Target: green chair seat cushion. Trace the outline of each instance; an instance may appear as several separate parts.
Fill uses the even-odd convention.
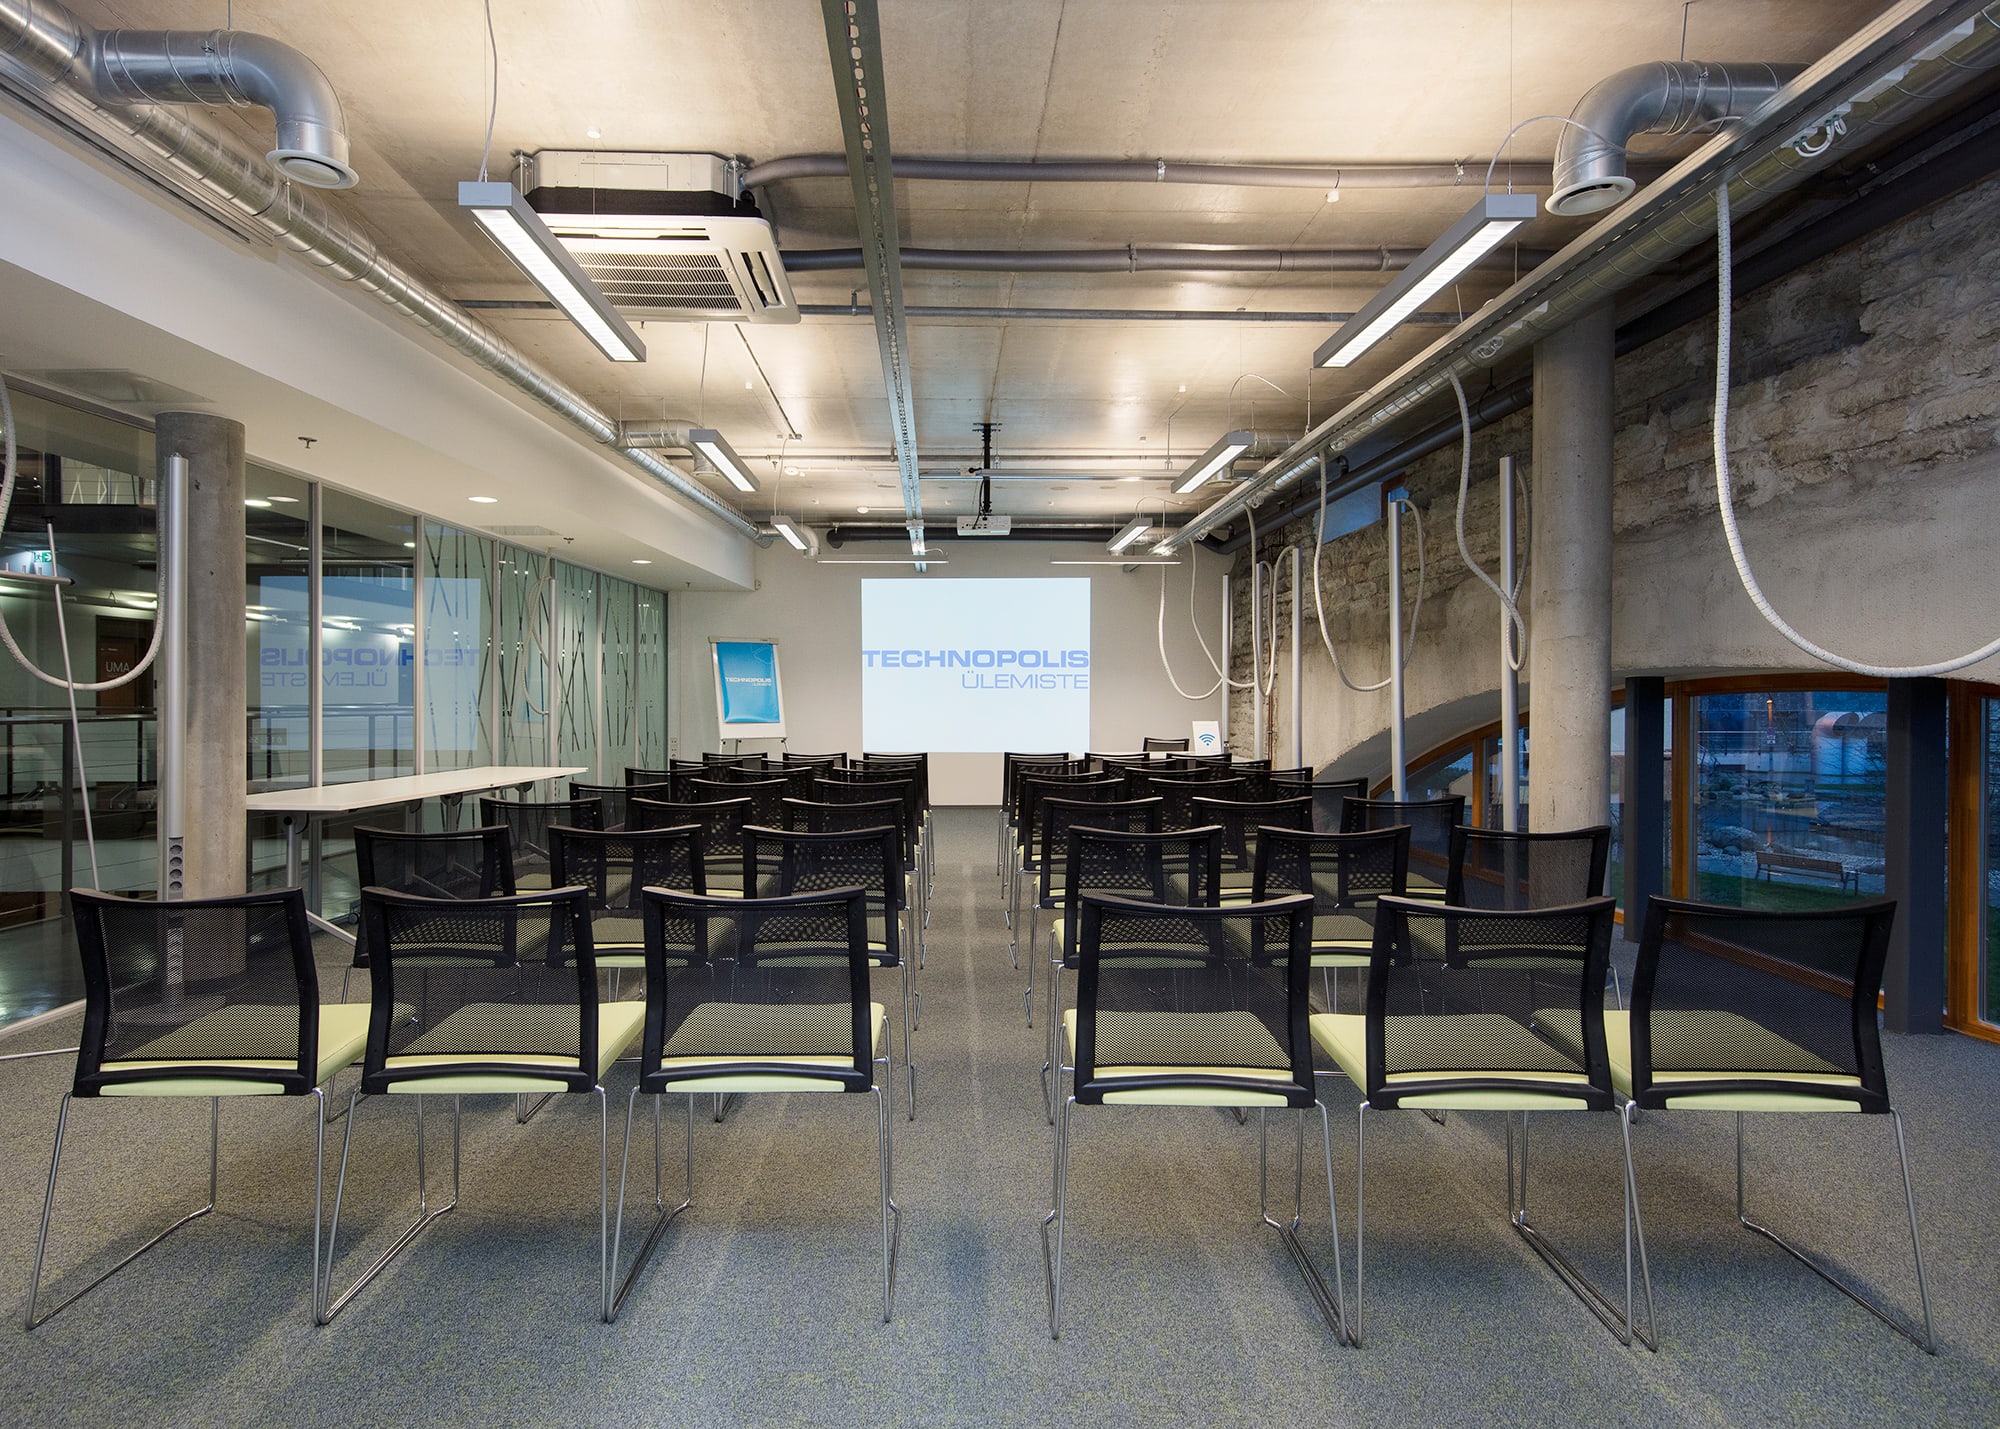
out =
[[[1782,1083],[1859,1088],[1859,1078],[1839,1069],[1775,1032],[1735,1013],[1716,1010],[1656,1010],[1652,1015],[1656,1038],[1697,1040],[1706,1046],[1739,1048],[1742,1065],[1789,1063],[1814,1070],[1743,1070],[1733,1067],[1653,1072],[1655,1087],[1673,1083],[1724,1080],[1774,1083],[1770,1092],[1715,1092],[1667,1099],[1668,1109],[1852,1112],[1859,1104],[1809,1093],[1785,1093]],[[1605,1011],[1606,1041],[1614,1087],[1629,1098],[1635,1086],[1629,1009]],[[1534,1021],[1544,1037],[1570,1055],[1580,1057],[1580,1017],[1569,1009],[1538,1009]]]
[[[854,1063],[850,1005],[844,1002],[823,1004],[757,1004],[710,1002],[694,1007],[662,1048],[660,1069],[670,1080],[677,1075],[699,1078],[699,1092],[837,1090],[841,1084],[823,1073],[850,1071]],[[886,1010],[881,1003],[870,1003],[871,1055],[880,1054],[886,1027]],[[718,1079],[717,1072],[737,1064],[767,1068],[774,1063],[798,1068],[797,1073],[746,1072],[739,1077]]]
[[[1268,1107],[1288,1105],[1292,1076],[1284,1050],[1256,1014],[1240,1010],[1192,1013],[1150,1011],[1100,1012],[1097,1017],[1097,1085],[1166,1075],[1211,1078],[1217,1084],[1102,1091],[1107,1104]],[[1063,1029],[1069,1062],[1074,1062],[1078,1020],[1075,1008],[1063,1012]],[[1277,1089],[1269,1093],[1250,1091],[1221,1082],[1268,1081]]]
[[[212,1054],[253,1037],[260,1043],[268,1037],[269,1014],[247,1006],[219,1008],[139,1047],[131,1057],[101,1064],[104,1071],[160,1070],[167,1073],[190,1065],[290,1071],[298,1064],[291,1058],[236,1058]],[[319,1039],[315,1085],[322,1085],[340,1069],[358,1060],[366,1043],[369,1009],[367,1004],[322,1004],[319,1013]],[[180,1075],[170,1075],[107,1086],[100,1091],[103,1096],[229,1096],[281,1094],[280,1084]]]
[[[466,1094],[546,1090],[549,1073],[575,1072],[580,1065],[576,1053],[520,1051],[512,1048],[536,1043],[577,1045],[576,1007],[473,1003],[459,1007],[384,1062],[390,1073],[473,1063],[481,1070],[456,1076],[414,1078],[391,1085],[390,1091],[406,1093]],[[622,1001],[600,1004],[597,1011],[598,1033],[597,1065],[590,1070],[599,1082],[635,1039],[644,1024],[645,1004]],[[496,1066],[519,1067],[518,1075],[493,1070]]]
[[[1398,1091],[1402,1104],[1447,1109],[1549,1110],[1584,1109],[1585,1101],[1551,1089],[1567,1084],[1588,1085],[1583,1072],[1454,1065],[1448,1054],[1453,1046],[1469,1043],[1487,1051],[1519,1054],[1503,1059],[1521,1062],[1549,1059],[1550,1045],[1511,1019],[1495,1014],[1471,1014],[1447,1017],[1390,1017],[1385,1020],[1397,1041],[1407,1047],[1423,1029],[1415,1024],[1438,1024],[1431,1058],[1438,1066],[1387,1074],[1386,1085]],[[1360,1014],[1322,1013],[1309,1017],[1309,1028],[1316,1046],[1334,1061],[1355,1086],[1367,1090],[1367,1018]],[[1404,1093],[1403,1088],[1473,1077],[1489,1080],[1535,1083],[1518,1093],[1499,1090],[1444,1090],[1434,1093]]]

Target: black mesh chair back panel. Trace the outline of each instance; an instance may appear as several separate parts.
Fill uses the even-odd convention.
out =
[[[364,888],[361,914],[379,953],[371,984],[371,1011],[361,1090],[372,1094],[443,1075],[529,1076],[568,1090],[586,1091],[596,1086],[598,987],[588,897],[580,887],[477,900],[438,900]]]
[[[770,827],[779,826],[783,817],[782,801],[791,794],[785,778],[759,778],[752,780],[727,781],[718,779],[692,779],[688,782],[689,802],[749,800],[751,805],[751,821]]]
[[[547,886],[549,868],[548,829],[554,824],[582,828],[603,828],[603,806],[594,799],[532,802],[482,797],[479,802],[481,824],[504,824],[510,832],[516,887]]]
[[[1081,899],[1084,894],[1106,895],[1130,901],[1176,906],[1215,906],[1220,899],[1222,832],[1220,828],[1136,833],[1072,826],[1061,885],[1064,914],[1059,952],[1065,966],[1073,967]]]
[[[668,783],[604,785],[572,781],[569,787],[570,799],[575,800],[595,799],[602,808],[602,827],[606,829],[623,828],[628,821],[628,800],[633,797],[664,799],[668,797],[670,787]]]
[[[1311,900],[1299,895],[1262,904],[1193,908],[1140,903],[1091,894],[1083,896],[1079,912],[1073,1090],[1078,1103],[1101,1104],[1109,1093],[1196,1087],[1237,1089],[1257,1098],[1281,1097],[1283,1106],[1310,1107],[1315,1099],[1306,996]]]
[[[1292,893],[1310,894],[1314,900],[1313,941],[1352,944],[1367,940],[1372,947],[1375,904],[1380,897],[1406,895],[1409,830],[1403,825],[1392,829],[1346,834],[1270,829],[1259,842],[1251,895],[1254,902]]]
[[[1191,800],[1192,822],[1199,825],[1219,825],[1223,831],[1223,875],[1247,887],[1254,871],[1259,840],[1258,829],[1265,827],[1304,831],[1311,828],[1312,800],[1308,797],[1268,800],[1237,800],[1196,796]]]
[[[1460,794],[1429,800],[1409,800],[1349,798],[1343,802],[1341,832],[1354,832],[1406,824],[1411,828],[1411,881],[1424,880],[1442,890],[1449,873],[1452,830],[1464,822],[1465,797]]]
[[[701,830],[697,826],[639,831],[625,830],[599,831],[554,827],[550,830],[552,875],[557,885],[583,888],[591,909],[593,942],[598,949],[641,947],[644,939],[640,919],[641,889],[657,886],[704,896],[707,888]]]
[[[666,892],[648,892],[644,908],[647,944],[647,1010],[639,1077],[640,1091],[698,1089],[701,1077],[758,1073],[814,1077],[858,1093],[872,1087],[875,1034],[870,996],[866,899],[862,889],[852,887],[785,898],[703,899]]]
[[[830,833],[886,828],[896,835],[898,867],[904,866],[907,858],[907,844],[903,828],[906,806],[899,798],[851,803],[831,803],[808,800],[786,800],[784,829],[797,832]]]
[[[741,770],[763,770],[767,764],[766,756],[759,754],[729,754],[704,751],[701,756],[702,765],[710,769],[731,768]]]
[[[919,787],[920,805],[927,809],[930,805],[928,776],[929,768],[928,754],[898,753],[864,753],[860,757],[860,767],[865,771],[903,772],[915,779]]]
[[[1343,812],[1346,801],[1350,798],[1364,798],[1368,795],[1369,779],[1363,777],[1343,780],[1316,781],[1309,791],[1315,799],[1315,831],[1338,832],[1345,831]]]
[[[1151,775],[1146,778],[1146,794],[1163,798],[1163,826],[1168,829],[1190,828],[1204,822],[1193,805],[1196,798],[1227,800],[1242,800],[1245,782],[1241,777],[1219,773]]]
[[[811,833],[769,830],[751,826],[745,830],[746,859],[774,873],[762,895],[780,897],[861,888],[866,896],[871,958],[880,966],[894,965],[900,960],[899,913],[903,910],[905,885],[899,840],[892,828]]]
[[[1881,1053],[1876,1006],[1896,904],[1883,899],[1824,910],[1785,912],[1732,908],[1655,897],[1649,908],[1633,982],[1631,1013],[1636,1102],[1651,1107],[1694,1092],[1795,1092],[1857,1102],[1864,1111],[1884,1113],[1890,1108]]]
[[[1461,826],[1452,829],[1445,902],[1458,906],[1489,908],[1544,907],[1578,902],[1602,894],[1612,831],[1603,825],[1571,831],[1543,833],[1511,832]]]
[[[1031,778],[1049,781],[1073,781],[1102,778],[1102,771],[1090,769],[1087,761],[1064,761],[1059,763],[1017,762],[1009,773],[1006,789],[1008,819],[1011,824],[1019,826],[1026,797],[1026,781]]]
[[[699,830],[706,880],[711,887],[734,888],[740,886],[743,850],[743,829],[753,819],[750,799],[703,803],[656,801],[634,798],[629,802],[630,826],[635,830],[668,829],[693,825]]]
[[[1372,1107],[1389,1108],[1411,1092],[1465,1091],[1536,1092],[1574,1098],[1590,1108],[1610,1108],[1612,1094],[1603,1018],[1603,997],[1614,918],[1614,900],[1604,897],[1553,909],[1475,910],[1386,896],[1376,904],[1367,998],[1367,1099]],[[1582,1035],[1544,1035],[1537,1018],[1558,1012],[1565,1026],[1581,1026]]]
[[[505,823],[496,823],[484,828],[438,832],[414,832],[357,826],[354,833],[359,885],[439,898],[475,898],[510,895],[517,891],[511,830]],[[355,967],[370,966],[370,949],[365,921],[356,928]]]
[[[1057,799],[1073,802],[1107,803],[1120,801],[1124,793],[1123,781],[1110,776],[1093,776],[1077,779],[1045,779],[1032,776],[1024,780],[1017,835],[1024,865],[1039,868],[1042,858],[1043,807],[1048,800]]]
[[[845,764],[847,757],[843,754],[814,754],[794,753],[787,751],[782,754],[782,764],[787,767],[808,767],[819,768],[840,766]]]
[[[316,1085],[319,999],[316,972],[302,890],[292,888],[241,897],[157,903],[76,890],[70,896],[84,977],[86,1010],[73,1087],[75,1096],[97,1097],[105,1087],[177,1074],[277,1085],[288,1094],[303,1095]],[[247,1058],[262,1066],[228,1065]]]
[[[905,868],[914,867],[920,815],[914,800],[915,784],[907,780],[885,782],[878,780],[852,782],[822,778],[814,784],[814,802],[863,806],[874,810],[886,802],[895,802],[900,808],[899,824]]]
[[[1066,870],[1072,830],[1080,828],[1129,833],[1157,833],[1161,831],[1160,799],[1096,801],[1047,798],[1040,802],[1041,822],[1038,846],[1050,869]],[[1044,893],[1044,906],[1053,906],[1053,900],[1061,891],[1059,881],[1051,879]]]
[[[632,766],[628,766],[624,768],[625,781],[628,785],[653,784],[665,784],[670,782],[677,770],[672,768],[666,769],[654,769]]]
[[[1244,791],[1241,797],[1254,800],[1261,800],[1307,796],[1311,794],[1312,775],[1310,770],[1302,769],[1272,770],[1265,765],[1236,764],[1229,767],[1229,774],[1244,778]]]
[[[1184,752],[1188,750],[1190,741],[1187,737],[1154,737],[1148,736],[1142,738],[1142,751],[1149,753],[1157,751],[1162,752]]]

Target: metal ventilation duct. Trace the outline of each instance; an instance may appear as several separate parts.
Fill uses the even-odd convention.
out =
[[[1448,373],[1464,379],[1533,344],[1675,258],[1712,239],[1715,229],[1715,185],[1728,175],[1733,209],[1740,216],[1760,208],[1890,127],[1914,118],[2000,65],[2000,16],[1981,0],[1941,4],[1903,0],[1787,84],[1748,119],[1712,139],[1633,200],[1604,218],[1469,319],[1323,422],[1236,491],[1200,512],[1166,542],[1175,550],[1217,529],[1312,472],[1322,454],[1337,455],[1449,392]],[[1352,481],[1329,485],[1329,499],[1355,489]]]
[[[0,72],[16,87],[38,97],[51,86],[60,87],[70,104],[49,106],[58,123],[78,122],[62,111],[81,104],[96,125],[85,134],[91,143],[108,143],[106,128],[140,156],[136,166],[149,170],[158,159],[169,160],[176,175],[224,203],[250,227],[344,281],[350,282],[553,411],[597,442],[618,448],[618,423],[537,365],[414,273],[378,251],[369,235],[315,192],[283,182],[259,156],[182,104],[124,105],[100,97],[89,74],[78,66],[94,31],[53,0],[0,0]],[[619,448],[619,454],[630,464],[745,537],[767,540],[758,529],[683,473],[644,451]]]
[[[1566,216],[1584,215],[1614,206],[1634,191],[1636,181],[1626,173],[1627,143],[1636,134],[1683,135],[1716,121],[1747,116],[1774,97],[1804,66],[1661,61],[1624,69],[1599,82],[1581,98],[1558,137],[1553,166],[1553,191],[1547,202],[1549,212]]]

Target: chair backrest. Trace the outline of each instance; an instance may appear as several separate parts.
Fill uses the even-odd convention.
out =
[[[481,824],[504,824],[509,830],[517,886],[531,878],[548,875],[548,828],[555,824],[583,828],[603,828],[603,805],[593,799],[550,801],[518,801],[482,796],[479,803]]]
[[[1341,832],[1354,832],[1403,824],[1410,825],[1413,872],[1421,871],[1441,885],[1448,871],[1452,829],[1464,822],[1465,797],[1459,794],[1428,800],[1348,798],[1343,802]]]
[[[1446,1091],[1514,1097],[1535,1092],[1565,1097],[1597,1110],[1612,1106],[1612,1093],[1603,1019],[1604,991],[1615,910],[1612,898],[1597,898],[1557,908],[1513,910],[1468,909],[1390,896],[1376,902],[1366,1006],[1366,1097],[1372,1107],[1393,1107],[1406,1095]],[[1559,1020],[1580,1028],[1580,1036],[1555,1039],[1541,1035],[1539,1025]]]
[[[594,799],[600,804],[602,812],[602,826],[607,829],[622,828],[627,821],[627,800],[635,794],[640,797],[665,797],[668,786],[664,784],[650,785],[615,784],[611,785],[571,781],[568,789],[571,801]]]
[[[1189,737],[1159,737],[1147,736],[1142,738],[1142,751],[1150,753],[1155,751],[1168,752],[1184,752],[1189,750]]]
[[[782,801],[791,794],[788,782],[783,778],[729,780],[717,779],[690,779],[686,781],[689,802],[750,800],[752,821],[772,827],[780,824],[783,816]]]
[[[907,807],[900,798],[844,803],[789,799],[785,801],[786,816],[782,827],[791,831],[822,833],[842,832],[861,829],[890,828],[897,836],[899,866],[903,866],[907,851],[904,821]]]
[[[1538,833],[1501,831],[1460,825],[1452,829],[1445,902],[1458,906],[1489,908],[1547,907],[1577,902],[1603,894],[1611,831],[1604,825],[1570,831]]]
[[[1180,908],[1087,894],[1081,901],[1077,942],[1078,982],[1073,1093],[1078,1103],[1101,1103],[1111,1092],[1190,1092],[1203,1088],[1241,1091],[1248,1105],[1312,1106],[1314,1099],[1312,1043],[1308,1031],[1308,939],[1313,902],[1300,894],[1260,904]]]
[[[1215,826],[1199,829],[1136,833],[1072,826],[1062,880],[1064,916],[1060,954],[1066,965],[1073,966],[1082,894],[1097,893],[1134,901],[1180,906],[1211,906],[1219,903],[1222,831]]]
[[[587,894],[579,887],[494,898],[445,901],[371,888],[362,890],[362,915],[377,953],[371,984],[369,1034],[363,1063],[362,1090],[372,1094],[443,1077],[483,1076],[532,1077],[575,1092],[592,1089],[597,1079],[598,984]]]
[[[701,763],[711,770],[721,768],[735,768],[745,770],[763,770],[767,764],[767,757],[761,753],[749,754],[733,754],[705,751],[701,755]]]
[[[905,771],[918,782],[920,807],[926,809],[930,808],[929,781],[929,757],[927,753],[865,752],[860,757],[860,768],[865,771]]]
[[[1306,769],[1272,770],[1267,761],[1228,765],[1228,773],[1244,779],[1243,799],[1266,799],[1311,795],[1312,772]]]
[[[1004,807],[1009,825],[1018,825],[1025,796],[1024,783],[1028,777],[1077,779],[1102,776],[1102,770],[1092,768],[1090,761],[1036,756],[1011,755],[1003,789]]]
[[[865,896],[859,887],[783,898],[705,898],[650,889],[644,896],[647,1008],[639,1077],[641,1091],[673,1083],[685,1091],[704,1080],[753,1072],[834,1082],[848,1092],[868,1091],[873,1084],[874,1041]]]
[[[1158,798],[1104,801],[1045,798],[1039,804],[1041,824],[1038,846],[1050,869],[1066,870],[1071,831],[1077,828],[1139,833],[1157,833],[1161,831],[1161,802]],[[1044,883],[1045,901],[1059,885],[1052,879]]]
[[[319,1000],[316,967],[302,889],[290,888],[232,897],[154,902],[73,889],[70,896],[85,986],[85,1014],[72,1090],[90,1098],[117,1084],[182,1076],[274,1085],[285,1094],[304,1095],[316,1085]],[[119,1067],[134,1062],[166,1064],[150,1068]],[[258,1068],[230,1065],[244,1060],[264,1061]]]
[[[625,782],[629,785],[649,784],[668,784],[679,770],[675,768],[655,769],[633,766],[626,766],[624,770]]]
[[[1244,788],[1244,779],[1218,771],[1167,775],[1148,775],[1145,781],[1147,793],[1163,799],[1163,826],[1170,829],[1193,827],[1203,822],[1194,807],[1194,800],[1199,797],[1227,800],[1241,799]]]
[[[1365,776],[1348,779],[1314,781],[1309,790],[1315,800],[1315,829],[1324,832],[1352,831],[1345,828],[1343,811],[1348,798],[1360,799],[1367,796],[1370,781]]]
[[[1218,824],[1224,831],[1224,874],[1252,875],[1255,866],[1260,828],[1267,827],[1305,831],[1311,828],[1312,801],[1309,796],[1289,799],[1247,800],[1196,796],[1191,799],[1191,823],[1199,825]]]
[[[1405,896],[1409,833],[1406,825],[1387,829],[1345,834],[1271,828],[1259,842],[1251,897],[1256,901],[1291,893],[1311,893],[1321,916],[1339,910],[1366,910],[1381,896]]]
[[[707,893],[701,829],[691,826],[643,830],[587,830],[555,826],[551,828],[551,873],[555,886],[584,888],[600,943],[604,943],[602,924],[606,916],[637,917],[642,887],[662,886],[699,895]],[[636,925],[626,941],[638,942]]]
[[[843,766],[847,761],[847,757],[844,753],[830,754],[809,754],[784,751],[781,757],[781,763],[785,766],[812,767],[822,768]]]
[[[731,883],[740,869],[743,829],[751,820],[751,802],[747,799],[706,803],[684,803],[633,798],[629,803],[630,827],[635,830],[678,828],[692,825],[700,830],[700,849],[710,877],[725,870]]]
[[[1011,816],[1014,805],[1012,796],[1017,769],[1032,767],[1048,770],[1066,769],[1079,770],[1088,767],[1087,762],[1074,760],[1065,752],[1027,752],[1003,751],[1002,776],[1000,788],[1001,807]]]
[[[881,772],[858,774],[852,770],[826,770],[814,782],[812,793],[816,801],[828,803],[877,803],[893,798],[903,804],[904,851],[907,867],[913,861],[922,815],[917,782],[910,777],[889,777]]]
[[[752,825],[745,829],[745,864],[774,873],[775,888],[767,891],[767,897],[859,887],[867,894],[870,914],[892,926],[904,905],[905,878],[899,837],[893,827],[823,832],[798,832],[767,829]],[[883,927],[890,957],[897,954],[898,928]]]
[[[1630,1008],[1635,1101],[1646,1108],[1673,1105],[1702,1093],[1786,1093],[1851,1102],[1867,1113],[1890,1111],[1876,1009],[1896,906],[1892,900],[1873,900],[1829,908],[1793,911],[1755,910],[1655,897],[1649,903],[1632,985]]]
[[[1113,776],[1102,776],[1041,778],[1031,775],[1022,781],[1022,796],[1017,825],[1017,841],[1028,864],[1038,863],[1041,857],[1042,805],[1051,798],[1074,802],[1111,802],[1119,800],[1124,794],[1124,782]]]
[[[488,827],[436,832],[416,832],[357,826],[354,831],[359,884],[432,897],[466,898],[510,895],[517,891],[510,826],[497,822]],[[354,967],[369,967],[371,954],[365,922],[356,925]]]

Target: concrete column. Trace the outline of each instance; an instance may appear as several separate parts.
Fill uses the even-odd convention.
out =
[[[1529,705],[1532,723],[1528,809],[1532,830],[1554,831],[1603,823],[1608,819],[1611,621],[1612,473],[1614,318],[1608,303],[1535,345],[1534,361]]]
[[[205,413],[160,413],[156,425],[157,460],[178,454],[187,458],[187,745],[184,751],[186,800],[186,897],[197,898],[241,893],[247,888],[246,793],[245,489],[244,428],[240,423]]]
[[[1941,1032],[1946,989],[1947,813],[1947,683],[1940,678],[1889,680],[1885,780],[1885,893],[1898,904],[1884,974],[1884,1021],[1890,1031],[1909,1034]]]

